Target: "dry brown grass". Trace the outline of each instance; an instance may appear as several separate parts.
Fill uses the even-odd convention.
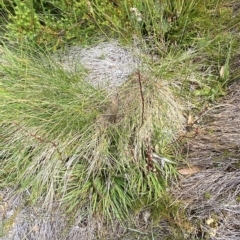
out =
[[[194,239],[235,240],[240,239],[240,203],[239,199],[240,195],[240,105],[240,84],[237,82],[230,86],[227,96],[221,101],[207,111],[203,117],[202,121],[199,125],[199,134],[194,138],[187,142],[187,148],[188,156],[187,160],[189,164],[202,167],[203,170],[189,177],[181,179],[179,189],[174,191],[178,199],[181,199],[186,208],[188,217],[195,226],[193,233]]]

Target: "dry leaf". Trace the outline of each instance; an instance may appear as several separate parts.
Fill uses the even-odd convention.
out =
[[[210,226],[211,225],[216,221],[212,218],[210,218],[206,220],[206,224]]]
[[[196,166],[191,166],[189,167],[183,168],[177,171],[181,174],[184,175],[191,175],[201,171],[202,169],[200,167]]]
[[[210,228],[209,233],[211,237],[215,237],[217,232],[218,224],[216,220],[212,218],[208,218],[206,221],[206,223]]]
[[[143,218],[146,224],[147,223],[149,222],[149,217],[150,219],[151,213],[149,211],[145,211],[143,214]]]
[[[218,223],[215,219],[211,218],[209,218],[206,220],[206,224],[212,228],[217,228],[218,227]]]
[[[193,125],[194,121],[193,117],[189,114],[187,122],[187,125]]]
[[[32,227],[32,231],[34,232],[38,232],[40,228],[38,227],[40,226],[36,225]]]
[[[224,78],[225,74],[225,66],[222,66],[219,73],[221,78]]]

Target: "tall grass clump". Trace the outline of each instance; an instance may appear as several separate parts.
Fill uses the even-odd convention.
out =
[[[29,47],[28,51],[2,45],[1,50],[2,54],[0,70],[1,74],[0,97],[1,95],[0,113],[0,155],[2,164],[0,178],[1,187],[9,187],[14,189],[18,192],[26,192],[28,202],[42,204],[50,209],[54,202],[59,202],[62,207],[72,213],[90,214],[104,216],[109,219],[116,218],[122,219],[128,216],[136,202],[140,200],[150,203],[160,199],[171,177],[176,173],[173,166],[174,162],[156,159],[152,156],[170,155],[168,145],[183,125],[184,121],[181,111],[181,104],[177,98],[172,95],[167,82],[158,79],[145,72],[139,72],[117,90],[119,97],[119,109],[116,120],[112,121],[110,108],[112,96],[108,92],[94,88],[84,81],[85,70],[77,74],[65,72],[46,55]]]

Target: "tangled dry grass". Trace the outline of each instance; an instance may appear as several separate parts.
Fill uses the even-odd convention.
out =
[[[51,212],[48,208],[26,206],[25,203],[26,196],[24,194],[20,195],[14,194],[14,197],[8,198],[12,195],[10,191],[6,191],[1,193],[2,200],[1,203],[1,233],[0,240],[8,240],[12,239],[17,240],[29,239],[27,240],[42,239],[59,239],[57,240],[66,239],[95,239],[96,235],[95,235],[98,228],[99,224],[96,219],[91,219],[91,220],[79,217],[72,222],[72,226],[69,228],[68,224],[69,216],[68,216],[59,210],[59,204],[56,203]],[[43,203],[39,202],[39,206]]]
[[[240,146],[240,85],[238,81],[230,86],[228,93],[224,99],[207,111],[199,128],[199,134],[187,143],[188,155],[188,163],[193,166],[199,166],[203,170],[189,177],[181,179],[179,189],[175,191],[177,198],[182,200],[186,207],[188,218],[196,227],[194,231],[194,239],[231,240],[235,240],[240,239]]]
[[[214,166],[224,165],[228,165],[232,162],[236,162],[239,156],[240,152],[239,145],[240,133],[239,125],[240,127],[240,107],[239,103],[240,93],[240,86],[236,83],[229,88],[229,92],[223,101],[209,109],[204,116],[204,120],[207,124],[200,126],[199,130],[200,134],[192,141],[189,141],[188,145],[190,150],[189,157],[192,163],[197,164],[206,167],[210,165],[216,165]],[[229,161],[226,161],[226,158],[229,158]]]
[[[120,46],[120,45],[117,41],[101,42],[95,46],[88,48],[83,48],[78,46],[74,46],[69,49],[67,49],[64,53],[60,52],[57,54],[55,54],[55,57],[63,67],[65,70],[75,72],[83,68],[87,71],[87,75],[86,79],[95,87],[111,89],[115,88],[123,84],[127,80],[128,76],[138,69],[141,63],[139,57],[136,56],[129,48]]]

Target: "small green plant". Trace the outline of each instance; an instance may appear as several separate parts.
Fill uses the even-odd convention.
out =
[[[33,0],[31,0],[24,2],[16,0],[15,3],[16,4],[13,8],[14,12],[14,15],[9,15],[9,23],[7,26],[9,33],[8,37],[17,39],[20,41],[24,39],[35,40],[40,31],[41,27],[38,16],[37,15],[34,10],[33,5]]]
[[[205,192],[204,197],[204,198],[208,200],[212,198],[212,196],[210,192]]]
[[[78,2],[79,1],[52,1],[50,2],[45,0],[37,1],[33,0],[25,1],[15,0],[13,3],[7,3],[3,2],[2,5],[8,15],[7,31],[5,37],[12,40],[18,39],[20,41],[30,40],[31,41],[54,50],[72,42],[81,42],[84,44],[89,43],[89,39],[96,39],[100,35],[107,37],[121,36],[124,37],[122,22],[126,22],[126,14],[122,5],[117,7],[109,0],[99,1],[90,1],[86,0]]]

